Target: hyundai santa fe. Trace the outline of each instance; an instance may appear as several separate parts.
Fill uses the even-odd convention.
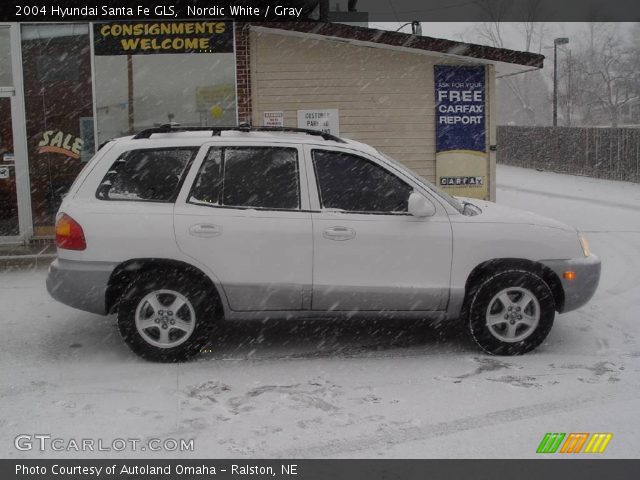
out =
[[[61,205],[56,222],[57,257],[48,271],[47,290],[58,301],[95,314],[117,314],[118,327],[126,344],[141,357],[159,361],[180,361],[200,352],[214,337],[218,321],[263,318],[370,318],[389,317],[430,319],[464,328],[483,351],[499,355],[523,354],[541,345],[552,327],[555,314],[582,307],[593,296],[600,278],[600,260],[590,252],[586,238],[574,228],[548,218],[485,201],[454,198],[370,146],[317,131],[282,128],[216,127],[189,128],[166,125],[107,142],[81,172]]]

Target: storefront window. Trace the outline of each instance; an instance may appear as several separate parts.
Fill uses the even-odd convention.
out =
[[[236,125],[235,62],[233,51],[233,25],[229,22],[203,21],[176,21],[172,22],[127,22],[94,24],[95,79],[98,135],[99,142],[170,122],[175,122],[185,125]]]
[[[55,216],[63,197],[81,169],[84,161],[93,154],[93,108],[91,74],[91,56],[89,30],[89,24],[40,24],[22,26],[22,51],[29,164],[34,232],[35,236],[52,234]]]
[[[13,86],[10,44],[10,31],[8,27],[0,27],[0,87]]]
[[[14,149],[11,104],[11,98],[0,95],[0,240],[5,236],[17,236],[19,232],[18,207],[17,198]]]

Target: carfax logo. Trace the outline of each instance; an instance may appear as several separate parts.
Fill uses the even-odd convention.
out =
[[[483,177],[479,176],[441,176],[440,179],[440,186],[483,186]]]
[[[546,433],[538,447],[536,453],[550,454],[557,453],[604,453],[613,435],[612,433],[568,433]]]

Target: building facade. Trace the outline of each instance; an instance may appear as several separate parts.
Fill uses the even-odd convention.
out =
[[[542,67],[542,56],[349,25],[315,22],[253,24],[201,19],[184,21],[30,24],[0,23],[0,243],[19,243],[53,235],[56,210],[76,176],[103,141],[164,123],[175,122],[185,125],[235,125],[241,123],[326,129],[342,136],[368,143],[406,164],[417,173],[456,194],[493,199],[495,195],[495,78]]]

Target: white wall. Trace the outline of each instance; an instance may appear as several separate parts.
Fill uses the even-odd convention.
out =
[[[261,125],[263,111],[284,110],[285,126],[297,126],[297,109],[338,108],[340,115],[340,135],[367,143],[402,162],[424,177],[433,181],[435,177],[435,145],[433,65],[439,57],[347,44],[342,42],[268,33],[261,31],[251,31],[251,50],[252,117],[254,125]]]

